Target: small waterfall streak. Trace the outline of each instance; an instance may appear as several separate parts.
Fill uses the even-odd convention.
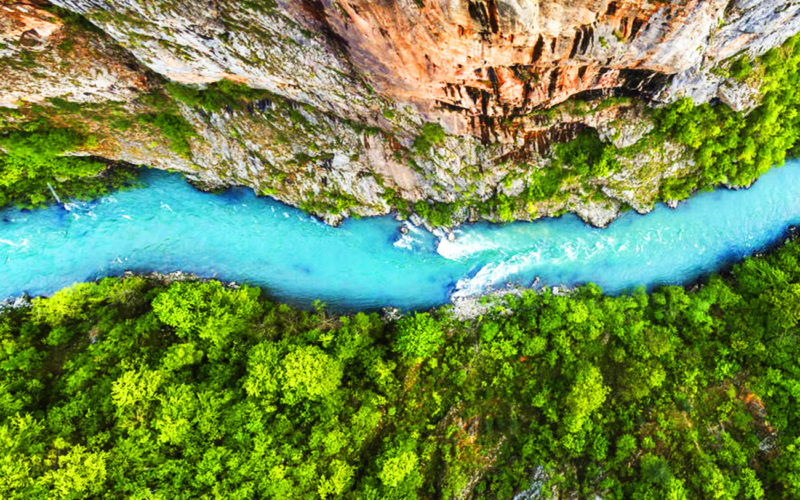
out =
[[[54,189],[50,183],[48,181],[47,185],[50,191],[58,204],[62,204],[62,202]]]

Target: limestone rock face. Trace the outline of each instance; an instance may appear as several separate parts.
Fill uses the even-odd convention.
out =
[[[496,122],[540,108],[549,107],[581,93],[604,91],[668,101],[684,95],[703,102],[716,96],[722,81],[705,71],[713,62],[744,52],[753,57],[780,43],[800,29],[800,4],[779,0],[688,0],[668,2],[633,0],[546,0],[534,2],[519,0],[289,0],[257,2],[176,0],[156,2],[141,0],[54,0],[57,4],[85,14],[151,69],[181,83],[201,83],[227,78],[270,90],[342,116],[380,123],[375,111],[381,106],[371,89],[399,104],[411,104],[426,118],[439,120],[451,134],[491,134],[493,140],[512,140]]]
[[[36,5],[22,2],[0,3],[0,106],[14,107],[19,101],[40,102],[47,98],[69,96],[74,102],[97,102],[107,100],[129,100],[148,87],[148,80],[135,60],[130,55],[90,33],[71,32],[61,19]]]
[[[340,116],[363,120],[378,100],[361,81],[362,76],[351,67],[343,43],[328,27],[325,21],[326,11],[312,2],[292,1],[276,5],[274,1],[244,2],[233,0],[216,1],[78,0],[59,0],[53,3],[84,15],[128,50],[147,67],[173,81],[189,84],[214,82],[224,78],[274,92],[293,100],[307,103]]]
[[[800,31],[800,3],[781,0],[201,0],[52,0],[53,4],[84,16],[105,35],[70,32],[61,20],[32,0],[0,0],[0,60],[13,61],[10,75],[0,75],[0,105],[11,106],[58,97],[78,102],[131,101],[159,85],[157,78],[188,84],[205,84],[225,79],[268,91],[285,100],[284,115],[269,109],[202,111],[181,105],[181,113],[197,131],[188,157],[176,155],[147,136],[112,132],[94,153],[114,159],[181,170],[207,186],[247,185],[291,204],[302,205],[333,192],[348,200],[346,209],[326,218],[332,223],[349,214],[371,215],[389,212],[391,196],[413,203],[422,199],[453,203],[467,194],[483,200],[499,193],[511,197],[525,187],[522,178],[549,162],[549,147],[592,127],[602,139],[622,148],[634,144],[653,127],[646,110],[688,96],[697,102],[720,101],[744,112],[759,103],[758,89],[722,76],[715,68],[727,58],[759,55]],[[681,147],[672,143],[659,152],[645,151],[626,161],[626,172],[592,180],[590,188],[606,198],[589,201],[569,193],[558,200],[542,202],[515,217],[528,218],[572,211],[600,225],[610,221],[623,203],[645,212],[652,204],[664,177],[692,171],[693,164]],[[424,122],[440,124],[448,136],[422,156],[408,158]],[[567,106],[572,98],[588,101],[611,97],[634,99],[572,113]],[[36,52],[36,72],[18,62]],[[65,58],[63,44],[78,46]],[[464,219],[486,216],[465,211]],[[647,168],[669,162],[671,168]]]

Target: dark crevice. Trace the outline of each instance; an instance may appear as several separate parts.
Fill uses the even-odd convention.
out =
[[[574,58],[577,52],[580,45],[582,34],[582,28],[577,28],[570,53],[568,58]]]
[[[549,79],[548,92],[548,96],[551,97],[554,95],[557,87],[558,77],[560,73],[560,68],[555,68],[550,74]]]
[[[521,108],[522,110],[526,110],[528,106],[530,101],[530,97],[531,87],[529,81],[525,81],[523,85],[523,100]]]
[[[672,75],[645,70],[629,69],[622,69],[619,78],[621,83],[620,87],[625,91],[629,91],[640,95],[645,98],[652,98],[667,85]]]
[[[513,75],[514,73],[515,78],[523,82],[530,80],[531,76],[530,67],[525,65],[513,65],[508,68],[512,71]]]
[[[499,32],[499,22],[497,4],[497,0],[486,0],[488,15],[489,24],[491,31],[495,34]]]
[[[473,105],[479,104],[481,97],[481,90],[476,88],[467,86],[465,89],[468,95],[472,101]]]
[[[253,115],[257,112],[261,113],[265,113],[269,110],[274,109],[274,105],[270,99],[264,98],[256,101],[248,102],[246,108],[248,114]]]
[[[448,83],[446,87],[449,91],[449,95],[459,100],[463,100],[462,86],[457,84],[452,83]]]
[[[580,53],[583,55],[587,52],[594,35],[594,31],[592,26],[588,25],[589,26],[585,26],[585,30],[580,49]]]
[[[618,9],[618,5],[616,1],[611,1],[608,5],[605,15],[607,16],[611,16],[615,15]]]
[[[495,127],[495,122],[493,117],[485,116],[479,116],[480,131],[481,135],[481,141],[485,144],[491,143],[496,141],[492,137],[496,138]]]
[[[498,78],[495,71],[493,67],[487,67],[487,75],[491,83],[494,95],[497,97],[499,103],[499,94],[500,96],[499,87],[499,83]]]
[[[490,27],[489,14],[486,8],[486,4],[480,0],[469,0],[468,5],[468,12],[471,18],[479,24],[482,28],[481,33],[484,36],[488,36]]]
[[[605,67],[601,67],[599,71],[595,80],[595,83],[599,82],[605,74],[609,72],[611,68]]]
[[[531,64],[534,64],[540,60],[543,52],[544,44],[543,36],[540,33],[538,40],[534,46],[531,60]]]
[[[318,24],[318,28],[333,45],[344,55],[349,57],[349,44],[345,38],[336,33],[329,23],[325,14],[325,9],[322,0],[300,0],[300,3],[306,13]]]
[[[509,67],[514,75],[514,77],[523,83],[523,89],[522,93],[523,97],[523,102],[520,109],[525,110],[529,104],[531,88],[531,82],[534,78],[534,71],[531,65],[514,65]]]
[[[491,95],[488,92],[484,90],[480,90],[481,113],[484,117],[488,115],[488,106]]]
[[[732,15],[736,9],[737,1],[735,0],[729,0],[729,1],[724,10],[724,14],[723,17],[727,19],[728,18],[732,17]]]
[[[640,98],[646,101],[649,100],[650,95],[643,95],[637,90],[625,87],[614,87],[612,88],[590,89],[576,93],[571,96],[571,99],[588,102],[606,99],[613,97]]]
[[[624,17],[620,19],[618,27],[618,31],[623,41],[627,39],[628,37],[628,18]]]
[[[637,18],[633,20],[633,21],[631,29],[630,38],[631,39],[635,38],[638,33],[642,27],[645,23],[645,21]]]
[[[478,22],[481,26],[485,26],[488,21],[488,17],[483,4],[474,0],[470,0],[468,3],[468,12],[470,16],[473,20]]]
[[[588,66],[586,65],[582,66],[581,66],[578,71],[578,79],[581,80],[583,79],[586,73]]]
[[[454,112],[469,112],[470,108],[463,107],[446,101],[437,100],[436,105],[441,108]]]
[[[627,92],[623,89],[619,88],[603,88],[599,89],[591,89],[572,94],[571,99],[578,101],[589,102],[606,99],[612,97],[631,97],[635,96],[635,93]]]

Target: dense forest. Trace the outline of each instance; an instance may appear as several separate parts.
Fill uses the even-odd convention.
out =
[[[617,498],[796,498],[800,493],[800,341],[800,242],[789,242],[768,255],[751,258],[691,289],[673,286],[610,297],[591,284],[561,296],[547,290],[503,298],[488,313],[468,321],[457,320],[448,307],[384,320],[377,312],[338,316],[324,310],[302,311],[266,300],[258,287],[228,287],[216,281],[168,281],[143,277],[114,278],[75,286],[22,307],[5,309],[0,316],[0,492],[2,498],[449,498],[456,497],[509,498],[516,494]]]

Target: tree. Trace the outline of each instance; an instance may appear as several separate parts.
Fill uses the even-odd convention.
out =
[[[339,363],[316,346],[308,345],[309,346],[298,347],[284,357],[283,362],[283,387],[287,402],[293,402],[302,398],[313,400],[318,400],[327,396],[334,392],[340,386],[342,375],[342,369]]]
[[[574,433],[582,429],[590,415],[602,405],[605,400],[609,390],[603,383],[603,378],[599,369],[593,365],[584,365],[579,371],[565,400],[566,413],[564,421],[564,425],[567,432]]]
[[[444,333],[440,324],[428,313],[415,313],[401,319],[397,325],[397,336],[394,349],[407,359],[424,359],[432,355],[444,341]]]
[[[219,356],[234,332],[247,329],[261,311],[258,299],[260,292],[258,288],[244,287],[237,289],[225,288],[220,282],[211,281],[198,283],[176,282],[153,300],[153,309],[157,316],[163,323],[175,327],[177,336],[189,340],[196,336],[209,342],[214,349],[209,354]]]
[[[104,483],[107,475],[106,466],[106,454],[99,452],[91,452],[79,445],[70,448],[67,453],[58,457],[56,468],[47,472],[43,478],[43,482],[49,486],[57,498],[77,498],[100,494],[104,488]]]
[[[382,464],[378,476],[384,488],[383,498],[413,498],[417,496],[416,491],[423,479],[419,472],[419,458],[416,452],[407,448],[411,443],[406,443],[399,448],[390,448],[381,459]]]
[[[256,345],[250,352],[247,367],[247,376],[244,382],[244,388],[248,395],[254,397],[261,397],[268,400],[279,391],[281,381],[284,376],[281,361],[281,351],[278,345],[270,341],[265,341]]]

